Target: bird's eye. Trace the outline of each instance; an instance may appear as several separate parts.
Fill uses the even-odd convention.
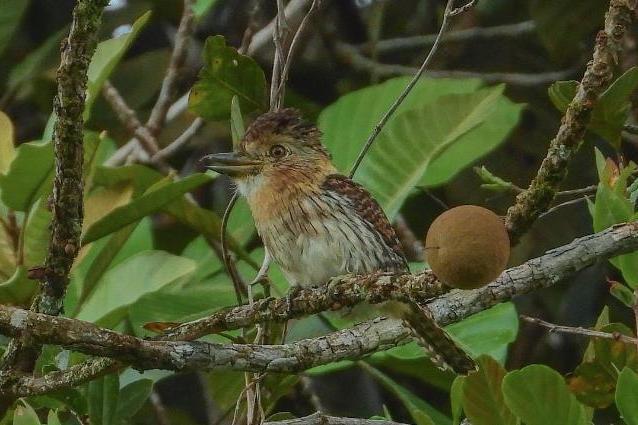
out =
[[[269,152],[271,157],[278,159],[282,158],[287,155],[287,151],[285,147],[281,145],[275,145],[271,147]]]

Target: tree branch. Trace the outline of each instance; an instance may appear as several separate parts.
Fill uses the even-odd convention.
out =
[[[44,269],[41,293],[36,297],[31,308],[35,311],[54,316],[60,313],[64,296],[69,278],[69,272],[80,246],[80,238],[83,216],[83,113],[84,109],[88,67],[97,43],[97,31],[101,22],[103,9],[109,2],[105,0],[79,0],[73,11],[73,21],[69,35],[63,42],[61,50],[61,62],[57,72],[57,93],[54,103],[54,112],[57,118],[55,123],[53,140],[55,156],[55,175],[53,183],[51,237]],[[40,350],[39,346],[25,334],[19,339],[12,340],[3,357],[1,370],[6,373],[31,372]],[[2,398],[0,410],[4,410],[12,401]]]
[[[284,345],[249,345],[176,342],[175,339],[189,339],[224,330],[240,328],[267,320],[280,321],[315,313],[327,303],[333,309],[355,302],[339,291],[347,291],[346,287],[354,287],[358,302],[378,302],[405,295],[399,285],[412,285],[427,293],[429,285],[435,281],[428,274],[391,276],[379,273],[367,276],[334,278],[326,287],[300,290],[287,307],[285,299],[269,299],[257,301],[251,306],[242,306],[220,311],[207,318],[185,324],[151,341],[124,335],[73,319],[57,318],[54,326],[49,317],[10,307],[0,307],[0,331],[12,335],[27,329],[40,341],[55,344],[92,354],[112,356],[141,368],[166,368],[175,370],[217,368],[257,372],[297,372],[304,369],[340,360],[357,358],[404,342],[410,333],[398,321],[378,319],[324,336]],[[573,276],[579,271],[598,261],[638,249],[638,221],[615,226],[599,233],[585,236],[516,267],[508,269],[494,282],[482,288],[470,291],[452,290],[425,303],[439,324],[448,325],[516,296],[553,285]],[[123,366],[112,359],[95,359],[40,378],[1,375],[0,387],[6,393],[22,396],[43,393],[83,383]],[[377,296],[381,296],[384,285],[389,285],[384,299],[366,299],[365,291],[378,289]]]
[[[570,68],[564,70],[535,73],[480,72],[472,71],[450,70],[427,70],[424,75],[433,78],[478,78],[487,83],[503,83],[521,86],[536,86],[567,78],[575,73],[575,69]],[[346,63],[354,68],[369,72],[373,72],[382,77],[386,77],[400,75],[412,75],[417,71],[416,67],[397,64],[388,64],[377,62],[361,54],[360,50],[356,47],[346,43],[340,42],[334,44],[336,54]]]
[[[526,21],[518,23],[489,27],[477,27],[449,32],[441,37],[441,43],[452,42],[457,42],[490,39],[498,37],[518,37],[522,35],[526,35],[534,32],[536,27],[534,21]],[[429,34],[427,35],[379,40],[376,47],[380,54],[387,53],[396,53],[396,50],[426,47],[433,44],[436,38],[436,34]],[[358,46],[359,50],[365,53],[370,53],[370,47],[366,44]]]
[[[146,125],[151,134],[157,135],[164,125],[167,113],[176,95],[176,84],[179,73],[186,59],[192,33],[194,29],[194,21],[193,0],[184,0],[182,16],[176,33],[174,45],[170,62],[163,81],[158,98],[152,110]]]
[[[598,33],[592,60],[588,65],[574,98],[566,111],[557,134],[551,142],[547,154],[540,167],[536,176],[530,184],[527,190],[517,196],[516,203],[508,210],[506,223],[513,244],[530,228],[532,224],[549,206],[553,200],[559,187],[566,175],[568,165],[582,144],[586,129],[591,117],[591,112],[595,106],[601,93],[609,86],[613,78],[613,71],[618,59],[618,54],[622,49],[623,38],[626,30],[633,20],[637,4],[636,0],[611,0],[605,19],[604,29]]]
[[[586,337],[595,338],[611,339],[630,344],[638,345],[638,339],[630,336],[624,335],[618,332],[611,333],[594,330],[581,327],[574,327],[554,324],[537,318],[524,315],[520,315],[520,317],[523,321],[546,328],[550,332],[566,333],[567,334],[578,335]]]
[[[352,418],[328,416],[319,412],[305,417],[273,422],[266,422],[262,425],[407,425],[398,422],[383,420],[376,420]]]

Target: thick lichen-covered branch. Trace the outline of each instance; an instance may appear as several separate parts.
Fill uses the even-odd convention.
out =
[[[55,156],[55,173],[51,203],[53,216],[51,226],[51,237],[46,261],[41,273],[42,279],[42,289],[31,309],[49,315],[57,315],[61,312],[63,298],[69,278],[70,269],[79,249],[83,215],[83,184],[82,180],[83,152],[83,116],[87,83],[87,71],[97,43],[97,33],[101,20],[103,8],[108,4],[108,0],[79,0],[73,11],[73,21],[68,38],[63,41],[61,52],[61,62],[57,72],[57,94],[54,101],[54,112],[56,117],[53,140]],[[2,358],[2,371],[30,372],[40,349],[30,341],[27,333],[20,338],[12,341]]]
[[[309,297],[331,299],[333,303],[347,305],[352,301],[340,300],[332,291],[339,282],[349,279],[381,283],[387,276],[368,276],[335,278],[331,285],[321,288],[303,290],[292,299],[289,307],[273,307],[286,300],[273,300],[271,305],[264,305],[264,312],[254,310],[252,306],[237,307],[215,314],[210,328],[201,327],[201,321],[183,325],[180,331],[161,336],[172,341],[145,340],[99,328],[93,324],[65,318],[54,318],[10,307],[0,307],[0,332],[9,335],[16,335],[28,330],[38,342],[54,344],[91,354],[113,357],[93,360],[40,378],[0,375],[0,388],[19,396],[39,394],[82,383],[117,369],[127,363],[141,369],[162,368],[177,370],[222,368],[235,370],[259,372],[265,371],[294,373],[311,367],[346,359],[355,359],[404,342],[410,333],[398,321],[378,319],[324,336],[283,345],[215,344],[196,342],[174,341],[179,337],[193,337],[197,335],[245,326],[268,319],[279,321],[315,312],[316,304]],[[438,323],[442,325],[451,324],[513,297],[555,284],[573,276],[579,271],[598,261],[638,249],[638,221],[616,226],[599,233],[580,238],[567,245],[555,249],[542,256],[507,270],[494,282],[482,288],[470,291],[454,290],[438,296],[425,303]],[[427,284],[422,276],[400,275],[406,285]],[[192,326],[197,332],[184,331]],[[357,282],[349,281],[349,285],[357,286]],[[366,297],[360,297],[358,302],[365,301]]]
[[[515,242],[549,206],[555,197],[559,187],[566,175],[568,166],[581,145],[594,108],[600,96],[612,81],[615,67],[618,62],[619,53],[622,49],[624,34],[634,19],[637,5],[637,0],[612,0],[605,18],[604,29],[599,32],[597,36],[592,60],[589,63],[574,98],[566,111],[556,135],[550,144],[547,154],[540,167],[536,176],[525,191],[518,195],[515,204],[508,210],[506,222],[512,241]]]
[[[272,422],[266,422],[262,425],[406,425],[404,424],[387,420],[379,420],[339,417],[329,416],[318,412],[316,413],[305,417]]]

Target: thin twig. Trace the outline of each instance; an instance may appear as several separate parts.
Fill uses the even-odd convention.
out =
[[[311,18],[319,8],[323,0],[313,0],[309,10],[305,15],[298,27],[289,46],[281,74],[278,78],[278,86],[276,96],[279,107],[283,104],[283,100],[285,92],[285,87],[288,77],[289,70],[292,62],[293,56],[295,54],[299,42],[303,33]]]
[[[184,132],[172,142],[151,157],[150,162],[156,163],[164,161],[178,152],[190,141],[205,124],[204,120],[201,118],[196,118]]]
[[[164,124],[169,108],[175,97],[176,85],[179,73],[186,59],[191,38],[192,33],[194,29],[194,15],[193,6],[194,0],[184,0],[182,16],[175,36],[175,40],[171,58],[160,91],[158,98],[152,110],[146,125],[151,134],[157,135]]]
[[[277,14],[275,18],[275,29],[273,33],[273,40],[275,47],[275,52],[273,61],[271,81],[270,92],[270,111],[280,109],[281,105],[280,99],[277,96],[279,84],[281,77],[281,73],[285,59],[284,49],[283,45],[286,31],[285,10],[283,4],[283,0],[277,0]]]
[[[244,286],[239,276],[233,260],[231,257],[228,247],[227,238],[227,228],[230,215],[234,206],[238,199],[239,195],[234,193],[225,209],[221,225],[221,244],[222,258],[228,274],[232,281],[238,305],[243,304],[242,295]]]
[[[456,16],[461,14],[467,11],[472,8],[478,4],[479,0],[470,0],[468,3],[462,6],[456,8],[450,12],[450,16]]]
[[[492,39],[498,37],[518,37],[522,35],[530,34],[534,32],[536,28],[535,21],[523,21],[523,22],[490,27],[476,27],[455,31],[451,31],[443,35],[441,39],[441,43],[474,40]],[[404,49],[419,48],[431,45],[436,39],[436,34],[430,34],[426,35],[380,40],[376,47],[380,54],[386,53],[394,53],[398,50]],[[368,43],[357,46],[359,50],[365,53],[371,53],[369,44]]]
[[[454,7],[454,0],[448,0],[443,17],[443,20],[435,41],[424,61],[412,79],[407,85],[405,89],[393,103],[374,128],[355,161],[349,174],[352,178],[372,144],[379,134],[387,122],[402,103],[416,84],[428,66],[438,48],[440,42],[441,36],[448,28],[450,15]]]
[[[537,318],[524,315],[520,315],[520,317],[523,321],[546,328],[551,332],[563,333],[577,335],[594,338],[610,339],[630,344],[638,344],[638,338],[631,337],[617,332],[611,333],[593,330],[581,327],[573,327],[554,324]]]
[[[166,409],[163,404],[160,396],[157,391],[153,390],[151,393],[149,398],[155,414],[156,423],[159,425],[170,425],[171,423]]]
[[[154,136],[139,120],[135,111],[129,107],[127,103],[116,88],[107,79],[103,86],[102,93],[105,99],[109,104],[120,120],[131,134],[136,137],[138,141],[142,144],[145,150],[151,154],[157,154],[159,151],[159,146]]]
[[[272,41],[274,32],[276,27],[276,18],[275,18],[263,28],[256,33],[254,35],[246,51],[249,55],[253,56],[265,47]],[[285,8],[285,15],[291,24],[300,19],[307,5],[312,0],[291,0]]]
[[[533,87],[568,78],[576,73],[579,67],[573,67],[564,70],[532,73],[492,72],[486,72],[455,70],[428,70],[423,74],[431,78],[478,78],[487,83],[503,83],[525,87],[529,86]],[[419,70],[415,67],[397,64],[386,64],[375,61],[363,55],[357,47],[341,42],[336,42],[334,45],[336,54],[342,58],[343,62],[348,64],[355,68],[359,69],[385,77],[400,75],[412,75]]]
[[[564,207],[576,204],[578,204],[589,199],[589,196],[585,196],[583,197],[577,198],[567,201],[561,203],[554,206],[550,208],[546,211],[539,215],[538,219],[540,219],[555,212],[556,211],[563,208]]]

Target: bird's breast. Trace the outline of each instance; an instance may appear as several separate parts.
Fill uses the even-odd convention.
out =
[[[320,193],[315,193],[310,196],[298,196],[291,202],[279,202],[269,214],[259,214],[260,207],[256,207],[253,213],[258,231],[275,262],[279,265],[291,284],[305,286],[315,286],[325,283],[332,277],[347,273],[364,273],[376,270],[394,270],[395,262],[394,253],[383,241],[373,227],[358,216],[348,201]]]

